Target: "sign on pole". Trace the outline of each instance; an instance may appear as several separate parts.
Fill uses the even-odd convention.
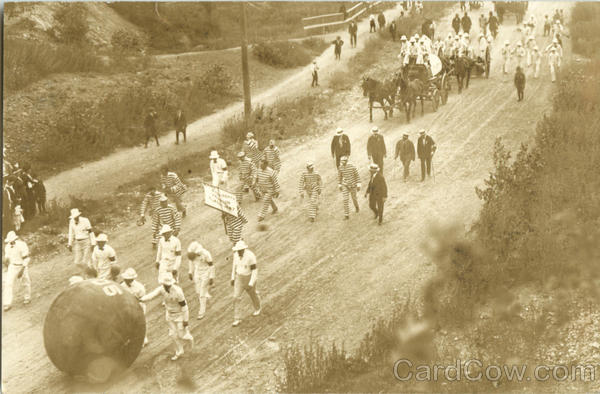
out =
[[[211,185],[207,184],[203,184],[204,189],[205,203],[207,205],[223,212],[227,213],[236,217],[238,216],[238,207],[237,200],[234,194],[227,191]]]

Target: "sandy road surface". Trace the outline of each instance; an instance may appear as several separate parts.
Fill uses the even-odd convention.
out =
[[[70,196],[94,196],[111,194],[119,185],[134,181],[139,175],[168,162],[169,158],[189,154],[217,143],[220,139],[219,132],[223,123],[228,119],[243,112],[243,102],[237,102],[214,114],[203,118],[189,125],[187,130],[188,144],[174,145],[172,132],[160,138],[160,147],[151,146],[146,150],[142,144],[138,147],[123,149],[100,160],[82,165],[56,175],[45,181],[49,199],[66,200]],[[310,86],[311,78],[310,65],[272,88],[252,97],[253,108],[260,104],[268,106],[281,99],[303,95]],[[333,55],[333,49],[329,48],[322,55],[315,59],[320,67],[319,78],[321,86],[326,86],[326,82],[333,71],[345,65],[352,52],[363,48],[365,41],[369,34],[368,20],[359,23],[359,33],[356,50],[350,49],[348,44],[344,47],[342,61],[336,62]],[[399,7],[384,12],[387,20],[400,14]],[[102,185],[102,189],[92,187],[96,185]]]
[[[70,256],[62,255],[44,263],[37,262],[31,269],[34,291],[33,303],[28,307],[18,306],[3,317],[3,388],[9,392],[59,392],[108,389],[112,391],[171,392],[191,389],[176,386],[176,381],[183,375],[189,376],[198,390],[223,391],[273,390],[275,379],[274,370],[280,366],[280,348],[293,339],[304,343],[311,335],[327,340],[336,339],[352,349],[368,329],[373,319],[391,308],[392,300],[415,294],[434,268],[421,253],[421,244],[426,239],[430,222],[458,222],[467,225],[476,217],[480,204],[474,193],[491,168],[491,153],[494,140],[501,136],[512,149],[531,139],[536,121],[550,108],[548,97],[551,90],[547,66],[542,69],[540,80],[528,79],[524,103],[517,103],[511,75],[504,83],[498,72],[500,65],[494,62],[490,80],[473,80],[470,88],[459,95],[452,91],[447,105],[431,114],[431,103],[426,103],[426,115],[407,126],[402,118],[384,122],[380,113],[375,118],[391,151],[403,132],[409,132],[414,140],[418,128],[429,127],[439,146],[435,161],[436,181],[418,182],[418,164],[413,166],[410,182],[403,183],[399,174],[394,175],[390,158],[386,161],[386,175],[390,191],[383,226],[376,226],[360,192],[361,212],[343,222],[341,196],[336,187],[336,173],[328,151],[331,136],[326,135],[285,151],[281,182],[280,214],[267,218],[269,232],[254,232],[258,203],[245,204],[251,221],[245,232],[247,240],[259,259],[259,288],[264,304],[263,315],[253,319],[247,298],[247,315],[241,327],[232,328],[229,250],[230,245],[222,233],[222,225],[216,212],[202,207],[195,190],[189,194],[191,215],[184,221],[183,245],[197,238],[213,252],[217,268],[217,288],[209,304],[209,313],[202,322],[190,321],[198,345],[176,364],[169,360],[172,350],[159,301],[150,304],[148,320],[150,344],[127,373],[109,387],[91,387],[70,381],[51,365],[44,352],[41,332],[44,316],[53,298],[66,283],[70,272]],[[151,290],[157,280],[149,244],[149,228],[129,224],[111,234],[111,243],[117,251],[122,266],[135,266],[143,283]],[[366,141],[371,126],[363,96],[356,90],[356,104],[333,120],[345,127],[353,143],[352,161],[359,167],[364,186],[367,181]],[[309,224],[296,191],[299,174],[307,158],[314,159],[325,183],[318,222]],[[530,3],[530,9],[538,18],[556,7],[569,9],[569,4]],[[496,43],[516,38],[513,18],[502,27]],[[185,277],[182,281],[194,317],[198,308],[191,283]],[[499,59],[499,44],[493,47],[493,59]],[[438,24],[444,31],[449,24],[449,17]],[[538,36],[538,44],[546,43]]]

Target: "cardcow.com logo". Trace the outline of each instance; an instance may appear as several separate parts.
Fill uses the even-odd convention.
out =
[[[527,364],[515,365],[487,365],[477,359],[473,359],[462,362],[458,359],[454,365],[430,365],[422,364],[416,365],[406,358],[395,361],[393,368],[394,377],[400,381],[410,381],[433,382],[443,380],[450,382],[463,381],[498,381],[503,380],[517,382],[539,381],[537,382],[554,381],[560,382],[569,380],[574,381],[595,381],[596,365],[576,365],[572,366],[560,365],[539,365],[532,368]]]

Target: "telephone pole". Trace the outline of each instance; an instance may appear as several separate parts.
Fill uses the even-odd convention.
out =
[[[242,63],[243,82],[244,98],[244,115],[246,126],[248,126],[251,115],[251,101],[250,84],[249,75],[247,39],[247,32],[246,9],[246,2],[242,1],[241,4],[241,15],[242,41],[241,45]]]

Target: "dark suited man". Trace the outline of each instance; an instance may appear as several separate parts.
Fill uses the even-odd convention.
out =
[[[383,160],[387,155],[386,148],[383,136],[379,132],[377,125],[372,128],[372,134],[368,137],[367,148],[368,158],[373,162],[379,166],[380,171],[383,171]]]
[[[369,166],[371,177],[365,193],[365,198],[369,195],[369,207],[374,213],[379,225],[382,225],[382,220],[384,208],[384,204],[387,198],[387,184],[377,164],[373,163]]]
[[[421,173],[422,177],[421,181],[425,181],[425,174],[430,177],[431,173],[431,160],[436,150],[436,145],[434,141],[431,136],[427,135],[424,129],[422,129],[419,134],[420,134],[417,145],[417,152],[418,156],[421,161]]]
[[[408,134],[404,133],[402,139],[398,141],[396,145],[395,156],[395,161],[399,158],[402,163],[403,167],[403,178],[405,183],[409,176],[409,170],[411,161],[415,161],[415,148],[413,143],[408,138]]]
[[[344,131],[340,128],[337,128],[336,133],[332,140],[331,147],[331,152],[332,156],[335,160],[336,164],[336,168],[340,169],[339,168],[340,164],[340,158],[343,156],[350,156],[351,148],[350,141],[347,135],[342,132]]]

